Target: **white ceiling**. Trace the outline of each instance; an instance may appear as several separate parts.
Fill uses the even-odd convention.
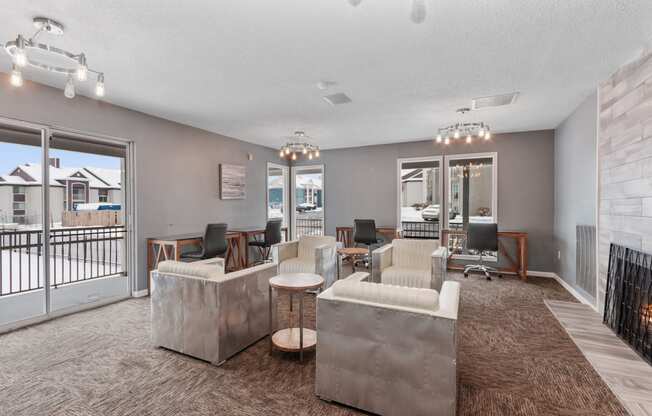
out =
[[[474,111],[464,119],[486,121],[498,132],[555,128],[607,76],[648,47],[652,37],[652,0],[426,0],[427,18],[421,25],[410,22],[411,0],[364,0],[355,8],[346,0],[121,0],[103,1],[69,0],[45,1],[23,0],[4,3],[0,15],[0,43],[11,39],[18,33],[32,35],[31,17],[42,15],[59,20],[66,26],[66,34],[50,43],[75,51],[86,51],[90,66],[106,73],[107,102],[263,145],[278,147],[294,129],[304,129],[323,148],[343,147],[404,141],[432,137],[438,127],[459,120],[454,109],[470,105],[471,98],[515,91],[522,92],[515,106]],[[60,76],[27,69],[25,78],[62,88],[66,80]],[[354,102],[334,108],[321,99],[322,95],[344,91]],[[337,85],[323,92],[315,87],[319,80],[337,81]],[[0,71],[9,72],[10,58],[0,53]],[[84,94],[92,96],[92,81]]]

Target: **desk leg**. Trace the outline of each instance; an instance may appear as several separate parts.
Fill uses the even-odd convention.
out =
[[[523,281],[527,281],[528,261],[528,252],[527,237],[519,239],[520,243],[520,250],[521,262],[522,272],[521,277]]]

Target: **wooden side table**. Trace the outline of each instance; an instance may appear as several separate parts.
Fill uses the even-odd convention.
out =
[[[337,262],[338,260],[337,269],[337,279],[339,280],[340,278],[342,263],[345,258],[351,258],[352,266],[354,274],[355,272],[355,260],[359,257],[370,256],[370,252],[368,249],[359,247],[345,247],[337,250]],[[371,264],[371,257],[368,262]]]
[[[303,327],[304,295],[307,290],[319,289],[324,285],[324,280],[321,276],[310,273],[284,273],[271,278],[269,281],[269,323],[270,345],[270,354],[272,354],[274,348],[288,352],[299,352],[301,362],[303,359],[303,354],[304,350],[312,349],[316,347],[316,331]],[[294,328],[291,324],[292,320],[292,315],[290,312],[290,318],[289,327],[275,331],[273,327],[273,314],[275,310],[273,299],[273,289],[280,293],[285,292],[290,295],[290,303],[295,294],[299,294],[299,326]]]

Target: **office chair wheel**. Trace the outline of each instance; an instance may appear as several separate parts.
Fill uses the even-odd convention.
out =
[[[467,278],[469,277],[469,273],[464,273],[464,277]]]
[[[489,281],[493,280],[492,279],[491,276],[487,275],[489,276],[486,276],[486,280]]]

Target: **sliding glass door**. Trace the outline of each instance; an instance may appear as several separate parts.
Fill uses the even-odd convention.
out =
[[[24,123],[0,124],[0,328],[19,322],[44,316],[47,312],[45,290],[46,278],[45,261],[47,249],[43,233],[43,190],[41,186],[43,146],[45,133],[41,126]]]
[[[131,178],[132,144],[118,140],[58,130],[45,126],[0,119],[0,331],[31,323],[52,316],[75,311],[101,303],[128,297],[131,292],[130,272],[136,259],[133,250],[133,228],[131,211],[133,207],[133,188]]]
[[[51,297],[51,313],[90,303],[129,296],[130,288],[126,264],[126,222],[127,144],[103,141],[92,137],[64,132],[53,131],[48,145],[49,179],[49,218],[50,230],[49,270]]]
[[[293,191],[292,206],[292,234],[293,238],[297,238],[303,235],[324,235],[325,204],[324,181],[324,165],[312,165],[310,166],[300,166],[292,167],[292,187]]]
[[[426,157],[420,158],[398,159],[398,178],[398,220],[403,238],[409,238],[439,239],[443,210],[441,157]]]

